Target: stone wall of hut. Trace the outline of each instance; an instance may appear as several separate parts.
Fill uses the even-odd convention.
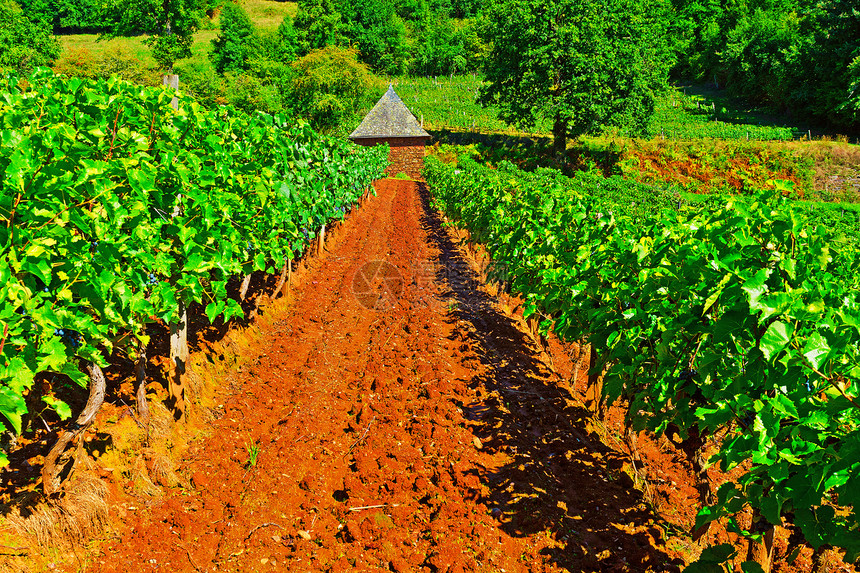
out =
[[[389,176],[395,176],[400,173],[404,173],[414,179],[422,179],[421,172],[424,166],[425,146],[426,138],[406,137],[399,138],[364,138],[355,140],[359,145],[372,146],[381,143],[388,143],[390,147],[389,158],[390,164],[386,171]]]

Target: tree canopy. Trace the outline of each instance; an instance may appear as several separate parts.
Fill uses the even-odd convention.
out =
[[[212,41],[213,47],[210,58],[216,70],[220,74],[227,72],[238,72],[247,68],[249,58],[253,55],[255,40],[255,31],[247,12],[237,4],[227,3],[223,7],[220,17],[220,34]]]
[[[61,49],[59,44],[52,34],[50,28],[45,24],[34,22],[27,18],[19,6],[11,0],[0,0],[0,67],[21,74],[29,72],[33,67],[50,65],[59,56]]]
[[[577,136],[611,125],[624,125],[644,129],[653,110],[655,95],[666,87],[669,64],[669,55],[664,32],[665,4],[640,0],[497,0],[488,7],[484,35],[491,47],[484,66],[487,83],[480,93],[480,102],[499,106],[502,119],[524,128],[533,126],[540,117],[552,120],[555,152],[560,156],[565,149],[567,136]]]
[[[330,46],[311,52],[291,65],[294,71],[291,93],[294,110],[300,116],[308,119],[315,129],[326,131],[333,129],[347,117],[355,113],[363,106],[370,104],[374,96],[379,91],[376,79],[365,65],[358,60],[356,50]]]
[[[210,0],[106,0],[105,9],[105,23],[108,30],[106,36],[117,36],[141,34],[147,35],[146,43],[151,47],[153,57],[158,64],[168,70],[172,70],[174,64],[178,60],[190,57],[195,33],[206,10],[210,4]]]

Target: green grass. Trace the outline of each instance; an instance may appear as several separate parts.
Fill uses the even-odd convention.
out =
[[[87,51],[94,57],[110,51],[118,51],[134,56],[147,67],[155,67],[157,63],[152,59],[150,50],[143,42],[144,36],[114,38],[110,40],[100,40],[97,34],[73,34],[58,37],[65,53]],[[297,2],[279,2],[268,0],[242,0],[241,3],[248,13],[252,21],[259,31],[267,33],[276,31],[285,16],[295,17],[297,10]],[[192,48],[192,57],[177,63],[177,71],[180,75],[185,66],[204,67],[211,66],[209,59],[213,40],[218,34],[219,19],[218,15],[210,20],[205,19],[201,29],[197,32]]]
[[[800,128],[775,125],[775,120],[766,115],[741,109],[727,98],[702,90],[696,93],[685,94],[685,88],[673,89],[659,99],[648,129],[650,137],[682,140],[713,139],[764,141],[781,141],[794,139],[801,134]],[[461,75],[461,76],[415,77],[396,78],[393,82],[398,93],[406,105],[419,119],[423,118],[426,128],[434,130],[445,129],[523,135],[549,135],[551,126],[545,121],[537,125],[531,132],[521,132],[498,119],[496,108],[483,108],[474,101],[482,81],[477,75]],[[607,130],[606,134],[627,137],[633,136],[628,130]]]
[[[99,41],[99,36],[95,34],[76,34],[57,36],[64,52],[75,51],[88,51],[95,55],[113,50],[119,50],[134,56],[148,65],[155,65],[148,47],[143,44],[143,37],[123,37]]]
[[[475,102],[478,89],[484,81],[478,76],[470,74],[455,76],[406,77],[394,78],[393,83],[396,91],[405,104],[419,120],[423,119],[425,128],[429,130],[438,130],[447,129],[461,131],[494,132],[521,135],[525,133],[510,126],[497,118],[497,108],[484,108]],[[549,134],[549,125],[537,125],[533,131],[524,134]]]
[[[271,32],[276,31],[286,15],[295,18],[298,9],[297,2],[276,2],[268,0],[243,0],[241,3],[248,13],[251,20],[258,29],[263,32]]]
[[[692,88],[674,88],[659,99],[648,128],[649,134],[656,137],[681,140],[706,139],[744,140],[755,141],[782,141],[796,139],[801,133],[800,128],[776,124],[777,119],[755,111],[742,109],[732,100],[716,92]],[[619,135],[630,135],[621,129]]]

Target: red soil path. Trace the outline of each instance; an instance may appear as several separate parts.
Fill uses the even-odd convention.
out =
[[[234,375],[242,378],[239,390],[226,399],[209,437],[189,452],[182,473],[190,477],[194,489],[176,490],[150,508],[129,509],[114,541],[104,545],[90,568],[95,571],[624,571],[678,571],[661,541],[661,530],[629,480],[619,479],[621,460],[585,430],[586,412],[575,405],[519,324],[499,312],[428,205],[425,191],[413,182],[386,180],[377,183],[378,194],[353,213],[323,256],[315,260],[282,316],[268,315],[257,324],[265,336],[251,368]],[[255,465],[249,461],[251,442],[259,449]]]

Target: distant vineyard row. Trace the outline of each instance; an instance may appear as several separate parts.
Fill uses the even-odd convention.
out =
[[[279,272],[303,251],[325,222],[343,217],[388,164],[385,149],[358,148],[344,141],[321,137],[305,126],[287,126],[279,116],[249,115],[227,108],[209,110],[180,94],[177,111],[170,105],[174,94],[161,88],[145,88],[114,79],[99,81],[60,78],[44,71],[26,79],[8,78],[0,88],[0,170],[3,174],[0,201],[0,420],[7,430],[18,435],[28,406],[25,398],[38,376],[73,381],[83,387],[100,376],[110,353],[120,350],[140,365],[145,363],[148,324],[158,321],[170,325],[172,336],[183,338],[189,304],[200,303],[210,321],[238,316],[244,313],[236,300],[227,296],[227,280],[256,271]],[[49,392],[42,398],[63,418],[71,416],[70,408]],[[6,461],[6,452],[0,452],[0,465]]]
[[[701,508],[696,524],[698,532],[721,517],[733,532],[767,544],[775,525],[789,524],[814,548],[831,545],[844,549],[849,562],[860,556],[860,526],[857,515],[860,487],[860,258],[854,244],[825,227],[811,225],[783,196],[791,187],[777,182],[777,190],[728,200],[727,204],[685,205],[642,184],[582,172],[571,179],[546,168],[529,174],[503,162],[496,170],[466,159],[453,167],[431,157],[424,172],[439,208],[487,248],[494,262],[505,267],[510,289],[526,298],[526,315],[539,316],[543,330],[551,329],[564,339],[590,343],[593,363],[589,381],[599,386],[605,401],[624,404],[632,430],[679,431],[698,478]],[[739,468],[741,477],[712,491],[705,464],[717,464],[726,472]],[[755,514],[751,528],[742,528],[735,517],[750,506]],[[728,560],[731,546],[716,546],[703,555]],[[719,449],[708,461],[705,447],[712,442]],[[759,564],[747,563],[743,570],[756,571]]]

